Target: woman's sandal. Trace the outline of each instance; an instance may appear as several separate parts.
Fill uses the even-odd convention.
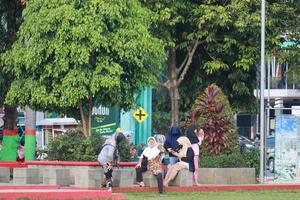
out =
[[[144,182],[140,182],[139,185],[141,187],[145,187],[145,186]]]

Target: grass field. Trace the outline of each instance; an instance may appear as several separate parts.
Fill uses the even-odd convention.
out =
[[[158,192],[126,192],[127,199],[132,200],[164,199],[169,200],[227,200],[300,200],[300,190],[269,190],[267,191],[240,191],[210,192],[167,192],[162,195],[159,195]]]

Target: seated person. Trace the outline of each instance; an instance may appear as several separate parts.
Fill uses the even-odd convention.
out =
[[[194,154],[191,143],[187,137],[183,136],[184,137],[179,137],[177,140],[180,146],[179,145],[179,149],[171,150],[171,153],[179,158],[179,162],[173,165],[170,165],[165,178],[164,181],[164,186],[168,186],[169,182],[174,179],[179,171],[183,169],[187,169],[192,172],[196,171],[195,170],[194,163]]]
[[[159,193],[163,193],[163,182],[162,167],[161,160],[162,162],[161,155],[162,149],[158,147],[158,146],[154,137],[150,137],[148,140],[148,147],[145,148],[141,155],[138,163],[136,166],[136,182],[142,187],[144,186],[142,173],[148,171],[146,170],[152,171],[153,174],[157,177],[157,181],[159,190]]]

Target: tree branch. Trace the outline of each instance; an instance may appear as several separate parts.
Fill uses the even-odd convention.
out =
[[[180,75],[178,79],[177,83],[178,87],[184,78],[186,74],[188,69],[189,69],[191,62],[192,64],[192,59],[195,52],[197,48],[200,43],[197,39],[196,41],[192,49],[192,50],[189,51],[187,57],[188,55],[188,58],[184,66],[184,68]]]
[[[206,50],[204,46],[202,44],[202,46],[204,50],[212,60],[215,60],[213,61],[217,60],[215,56],[214,56]]]
[[[167,81],[163,83],[158,81],[158,83],[159,85],[168,89],[169,89],[169,80],[167,80]]]
[[[179,74],[182,70],[185,65],[186,61],[188,60],[189,54],[188,52],[185,58],[181,64],[182,65],[178,68],[177,69],[177,74]]]

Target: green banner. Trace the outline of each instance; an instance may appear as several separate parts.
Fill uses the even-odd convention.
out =
[[[115,131],[119,125],[120,115],[120,109],[117,107],[110,107],[98,106],[100,107],[95,107],[93,108],[92,117],[92,132],[97,134],[104,135],[112,135]]]

